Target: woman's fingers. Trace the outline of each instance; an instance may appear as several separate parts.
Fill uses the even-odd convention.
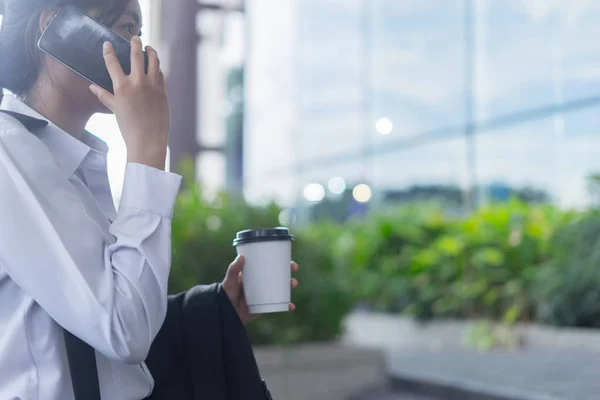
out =
[[[291,264],[291,268],[292,272],[295,272],[299,270],[299,265],[295,262],[292,261]],[[292,289],[295,289],[299,284],[298,280],[296,278],[292,278],[291,281],[291,285]]]
[[[167,91],[165,79],[164,73],[161,71],[159,71],[158,76],[158,86],[166,93]]]
[[[131,76],[138,78],[143,76],[146,74],[145,67],[145,60],[142,45],[141,39],[137,36],[133,36],[131,39]]]
[[[155,49],[150,46],[146,46],[146,53],[148,57],[148,71],[147,73],[149,77],[154,83],[159,82],[160,64],[160,60],[157,53]]]
[[[107,45],[106,56],[107,64],[110,68],[115,95],[114,99],[115,103],[114,112],[126,145],[128,162],[142,164],[159,169],[164,170],[170,126],[170,113],[167,94],[164,85],[160,83],[163,79],[160,71],[157,79],[153,81],[145,72],[145,58],[140,37],[134,36],[131,40],[131,73],[125,76],[111,45]],[[238,276],[233,274],[236,285]],[[152,68],[159,68],[154,63]]]
[[[103,48],[103,55],[107,69],[114,86],[117,86],[120,81],[125,78],[124,72],[116,55],[113,45],[109,42],[105,42]]]

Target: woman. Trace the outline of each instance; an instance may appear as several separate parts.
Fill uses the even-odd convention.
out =
[[[41,121],[32,134],[15,114],[0,113],[0,281],[0,399],[21,399],[66,400],[74,398],[63,336],[63,328],[94,348],[102,399],[142,399],[152,394],[154,381],[144,362],[167,313],[167,283],[170,266],[170,218],[180,183],[180,176],[164,171],[169,130],[169,111],[164,78],[156,51],[147,46],[148,70],[144,70],[140,30],[141,12],[137,0],[4,0],[5,8],[0,37],[0,86],[16,94],[4,96],[0,109],[31,117],[30,121]],[[71,3],[97,18],[126,38],[131,38],[131,75],[125,75],[110,44],[104,47],[105,61],[115,88],[115,95],[89,83],[64,66],[37,50],[37,39],[59,8]],[[87,121],[96,112],[115,114],[127,148],[127,163],[122,196],[118,212],[114,209],[106,169],[106,144],[84,131]],[[244,323],[250,319],[239,279],[244,260],[237,258],[229,268],[222,286]]]

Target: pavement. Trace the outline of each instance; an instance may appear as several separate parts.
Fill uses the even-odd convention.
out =
[[[347,319],[344,341],[350,345],[377,348],[385,351],[388,375],[395,390],[414,393],[441,400],[600,400],[600,330],[563,329],[534,325],[519,326],[518,332],[526,346],[514,352],[502,351],[480,352],[464,346],[464,339],[473,326],[474,322],[442,321],[420,324],[408,318],[383,314],[355,313]],[[387,396],[393,400],[394,393]]]
[[[446,393],[442,398],[455,399],[548,400],[600,400],[600,353],[591,351],[525,349],[517,352],[479,352],[463,349],[433,351],[429,350],[405,350],[390,350],[387,358],[389,375],[396,381],[396,387],[416,389],[423,393]]]
[[[437,399],[420,395],[400,392],[386,392],[384,393],[372,394],[369,396],[360,400],[440,400],[442,399]]]

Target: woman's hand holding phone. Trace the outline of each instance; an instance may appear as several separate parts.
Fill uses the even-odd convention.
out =
[[[156,51],[150,45],[146,49],[148,60],[148,68],[146,73],[144,56],[141,39],[135,35],[131,40],[131,75],[125,75],[112,45],[108,42],[104,44],[104,59],[114,87],[114,95],[96,85],[91,85],[90,89],[107,108],[115,114],[116,118],[127,148],[128,162],[138,163],[164,170],[165,166],[168,137],[170,128],[170,113],[164,75],[160,69],[160,62]]]

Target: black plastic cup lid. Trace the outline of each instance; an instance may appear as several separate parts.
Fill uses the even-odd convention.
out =
[[[289,229],[281,227],[276,228],[260,229],[250,230],[246,230],[238,232],[235,240],[234,238],[233,245],[236,246],[242,244],[252,243],[257,242],[278,241],[282,241],[286,240],[293,241],[294,237],[290,234]]]

